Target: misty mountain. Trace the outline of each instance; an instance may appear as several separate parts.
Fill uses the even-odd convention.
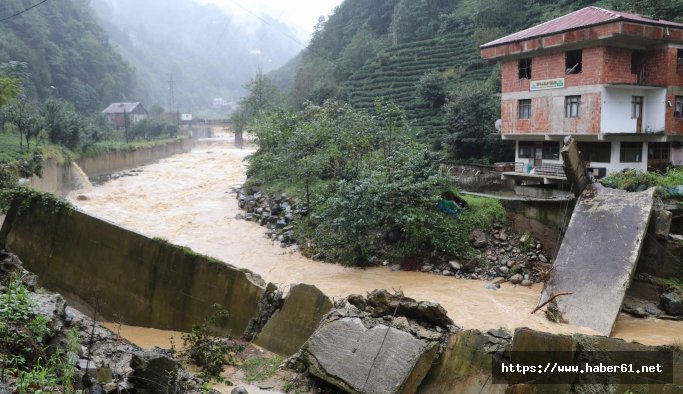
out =
[[[37,2],[25,0],[1,0],[0,5],[0,48],[0,72],[21,77],[26,97],[31,100],[56,96],[69,101],[80,111],[88,113],[100,111],[113,101],[130,100],[141,95],[132,69],[109,43],[106,33],[101,29],[92,13],[87,0],[66,0],[46,2],[22,14],[11,17]]]
[[[221,97],[228,101],[237,100],[243,93],[243,85],[260,69],[265,72],[280,67],[300,51],[301,47],[288,36],[296,36],[287,26],[266,16],[260,16],[265,22],[255,17],[246,22],[236,20],[224,14],[215,6],[198,4],[191,0],[92,0],[91,4],[102,26],[125,59],[136,68],[138,79],[150,96],[141,100],[150,104],[157,103],[168,109],[171,104],[169,79],[173,73],[175,101],[181,110],[195,110],[209,107],[213,98]]]

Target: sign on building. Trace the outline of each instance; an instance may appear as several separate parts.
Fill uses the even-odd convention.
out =
[[[182,121],[191,121],[192,119],[192,114],[181,114],[180,119]]]
[[[559,89],[565,87],[565,82],[564,78],[556,78],[558,79],[553,79],[534,81],[530,82],[530,91],[534,91],[552,89]]]

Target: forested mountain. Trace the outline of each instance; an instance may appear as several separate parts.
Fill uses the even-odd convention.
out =
[[[106,33],[100,28],[92,14],[87,0],[70,0],[48,1],[16,17],[11,16],[35,4],[35,0],[1,0],[0,7],[0,59],[3,73],[23,78],[24,92],[30,100],[57,96],[73,103],[77,109],[83,112],[92,112],[101,110],[112,101],[131,100],[137,99],[143,95],[136,82],[134,70],[127,64],[109,43]]]
[[[297,107],[307,100],[318,104],[329,98],[343,99],[358,108],[373,109],[378,98],[392,101],[405,110],[417,137],[439,149],[447,144],[451,155],[462,158],[478,157],[497,148],[479,143],[477,150],[472,146],[465,149],[471,141],[483,138],[483,130],[490,129],[497,116],[497,100],[489,99],[500,87],[500,70],[495,65],[481,61],[478,45],[590,5],[639,13],[670,20],[680,20],[683,16],[683,1],[679,0],[537,0],[533,1],[513,0],[345,0],[326,21],[319,23],[289,87],[288,97],[292,106]],[[466,112],[474,122],[487,124],[484,128],[479,124],[455,126]],[[469,110],[457,106],[473,102]],[[286,81],[281,72],[277,78]]]
[[[243,93],[242,86],[260,70],[268,71],[281,66],[301,50],[301,46],[289,37],[294,35],[288,27],[266,16],[250,16],[249,23],[242,23],[226,15],[214,6],[198,4],[191,0],[92,0],[92,5],[103,27],[126,59],[136,67],[139,78],[150,93],[153,101],[167,108],[170,104],[170,75],[173,74],[175,99],[181,110],[192,110],[210,106],[212,98],[221,97],[227,100],[237,100]]]

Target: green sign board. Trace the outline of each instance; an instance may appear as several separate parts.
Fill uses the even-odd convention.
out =
[[[530,91],[534,91],[550,89],[559,89],[565,87],[565,82],[564,78],[560,78],[556,79],[550,79],[546,80],[532,81],[530,85]]]

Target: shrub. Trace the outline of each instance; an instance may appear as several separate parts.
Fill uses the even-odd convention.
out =
[[[181,335],[186,349],[180,355],[190,362],[202,368],[201,377],[208,380],[213,379],[220,382],[224,380],[220,375],[226,365],[233,365],[237,362],[234,358],[236,353],[243,350],[243,346],[232,343],[227,339],[212,335],[209,326],[215,324],[221,320],[228,318],[228,312],[219,305],[213,305],[214,312],[206,320],[203,324],[193,325],[190,333]]]
[[[411,133],[403,114],[396,106],[378,101],[372,113],[355,110],[344,104],[329,101],[321,107],[309,106],[299,114],[281,112],[263,119],[254,125],[260,149],[253,155],[248,172],[251,184],[265,184],[265,190],[276,193],[286,191],[307,205],[309,214],[295,225],[295,232],[305,254],[321,254],[325,259],[352,265],[364,265],[383,258],[402,259],[418,256],[469,254],[471,250],[467,242],[468,234],[476,227],[487,227],[494,218],[503,219],[503,209],[495,200],[473,199],[470,209],[455,218],[435,209],[441,193],[455,188],[450,180],[439,175],[438,166],[443,158],[425,146],[407,137]]]

